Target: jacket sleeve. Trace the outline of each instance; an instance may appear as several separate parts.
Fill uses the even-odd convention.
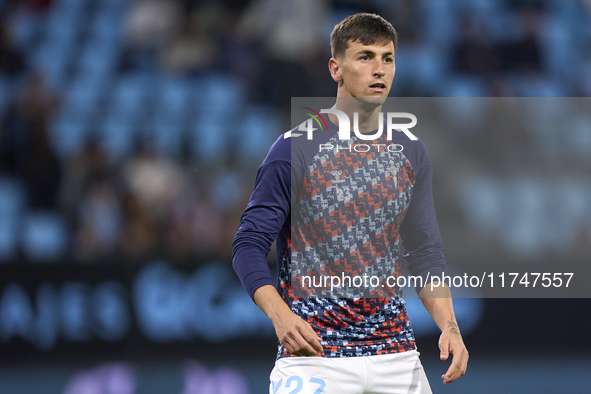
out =
[[[256,183],[248,204],[242,216],[240,226],[233,243],[233,267],[251,298],[259,287],[274,283],[266,257],[273,242],[277,237],[279,232],[289,220],[290,210],[291,167],[290,162],[282,160],[265,161],[259,169],[256,179]]]
[[[441,277],[442,274],[446,274],[446,261],[443,253],[442,242],[433,200],[432,185],[432,168],[424,144],[419,140],[420,147],[418,154],[418,169],[410,203],[407,212],[400,229],[402,242],[405,249],[404,256],[410,275],[422,277],[423,286],[428,284],[433,276]],[[418,282],[416,290],[418,295],[422,288]]]

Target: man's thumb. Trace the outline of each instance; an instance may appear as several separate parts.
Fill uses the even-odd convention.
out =
[[[440,357],[441,361],[442,360],[446,361],[449,355],[449,352],[447,348],[447,346],[441,348]]]

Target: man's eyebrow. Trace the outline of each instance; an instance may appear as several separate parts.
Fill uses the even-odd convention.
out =
[[[374,56],[377,54],[373,51],[369,50],[359,50],[356,55],[364,54],[370,56]],[[382,54],[382,58],[383,57],[393,56],[395,54],[392,52],[386,52]]]
[[[356,55],[358,55],[362,54],[374,56],[375,54],[376,53],[370,50],[361,50],[359,51],[358,51]]]

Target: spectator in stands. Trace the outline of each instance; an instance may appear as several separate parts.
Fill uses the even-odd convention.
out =
[[[46,121],[44,117],[34,118],[29,137],[23,146],[23,150],[19,154],[19,174],[25,182],[27,186],[29,198],[29,204],[30,208],[51,209],[56,208],[58,201],[58,196],[62,172],[61,165],[51,148],[47,130]]]
[[[13,99],[2,122],[2,132],[0,135],[0,168],[9,173],[14,174],[22,173],[23,155],[28,154],[28,151],[37,137],[32,136],[34,127],[40,127],[39,123],[44,122],[56,107],[58,102],[55,96],[51,95],[45,90],[43,76],[36,71],[29,79],[25,87],[16,98]]]
[[[0,75],[8,77],[15,77],[21,74],[25,69],[25,65],[24,58],[20,51],[15,48],[12,42],[9,29],[5,26],[0,26]]]
[[[0,149],[2,156],[2,165],[7,172],[22,177],[28,188],[30,205],[34,208],[52,208],[56,206],[61,172],[61,166],[51,147],[47,126],[48,118],[58,105],[57,97],[45,91],[43,76],[39,73],[33,73],[25,88],[9,109],[3,124],[2,145]]]
[[[477,15],[471,15],[462,19],[460,28],[461,34],[459,42],[455,46],[453,53],[455,60],[455,64],[454,71],[461,74],[474,75],[485,77],[491,77],[493,73],[497,72],[499,68],[499,55],[491,40],[486,23],[480,19]]]
[[[171,45],[163,49],[161,58],[164,69],[180,73],[186,73],[197,72],[207,70],[215,64],[218,54],[219,41],[224,20],[224,10],[217,3],[202,5],[196,8],[186,19],[180,32],[174,39]]]
[[[123,167],[122,172],[123,186],[126,194],[124,208],[125,225],[122,244],[123,251],[129,256],[137,257],[158,249],[164,238],[164,230],[169,208],[185,182],[184,172],[177,164],[158,155],[151,147],[144,145],[139,145],[134,154]]]
[[[181,168],[177,164],[158,155],[152,147],[145,145],[140,145],[134,154],[124,166],[122,173],[125,189],[130,193],[137,197],[137,201],[141,204],[150,215],[157,220],[161,220],[165,217],[167,207],[178,193],[184,182],[184,175]]]
[[[543,72],[543,67],[539,44],[541,29],[543,25],[545,17],[544,9],[541,3],[534,3],[530,4],[526,4],[517,10],[518,20],[520,23],[521,36],[517,41],[500,45],[503,55],[502,71],[507,72],[517,72],[523,75],[530,74],[539,74]]]
[[[305,96],[313,91],[307,66],[308,59],[313,59],[315,53],[321,51],[323,47],[322,42],[325,38],[322,28],[326,23],[329,9],[327,0],[285,0],[281,1],[267,0],[253,0],[245,11],[237,33],[247,39],[260,42],[262,46],[266,62],[257,91],[262,92],[260,99],[270,103],[285,105],[289,105],[289,97]]]
[[[141,261],[142,258],[148,258],[158,252],[162,235],[159,231],[158,224],[142,204],[139,200],[138,196],[132,193],[127,193],[123,198],[123,210],[124,222],[119,245],[121,251],[124,257],[132,261]]]
[[[76,231],[74,243],[74,257],[81,262],[88,262],[111,257],[118,246],[122,225],[122,215],[119,197],[111,179],[103,176],[98,176],[91,179],[86,191],[80,200],[79,209],[79,220]]]
[[[103,149],[98,140],[91,138],[87,142],[81,151],[67,160],[64,167],[64,175],[60,193],[60,205],[63,212],[67,214],[71,222],[76,222],[78,213],[77,208],[84,194],[85,187],[95,179],[109,178],[115,176],[115,169],[109,157]]]
[[[21,1],[22,4],[26,6],[33,11],[38,12],[44,12],[51,8],[52,4],[53,4],[53,0],[24,0],[26,1]]]
[[[171,42],[182,22],[181,6],[177,0],[137,0],[131,7],[127,17],[126,36],[126,53],[124,57],[124,68],[151,70],[157,70],[157,57],[160,50]]]

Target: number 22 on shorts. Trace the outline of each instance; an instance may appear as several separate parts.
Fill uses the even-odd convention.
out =
[[[289,388],[294,387],[294,389],[286,394],[295,394],[300,393],[303,387],[303,380],[300,376],[294,375],[287,379],[285,384],[285,388]],[[314,393],[315,394],[321,394],[326,386],[325,380],[317,378],[311,378],[309,381],[310,384],[318,385],[318,387]],[[283,381],[282,377],[276,384],[272,381],[273,394],[276,394],[281,386]]]

